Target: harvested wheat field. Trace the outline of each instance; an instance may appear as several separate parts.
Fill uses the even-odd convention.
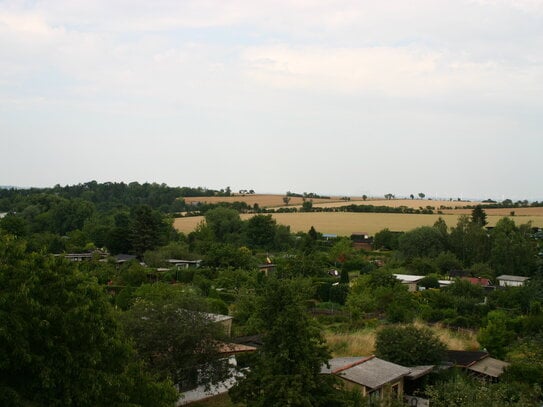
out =
[[[359,205],[368,205],[397,207],[404,206],[417,209],[423,207],[431,206],[437,209],[442,206],[451,207],[461,207],[479,204],[481,202],[455,201],[442,200],[398,199],[387,200],[380,198],[369,198],[365,200],[361,197],[350,197],[349,201],[342,200],[341,197],[330,197],[330,199],[314,198],[309,198],[315,207],[339,207],[352,204]],[[286,207],[283,199],[286,195],[276,194],[247,194],[245,195],[238,194],[228,197],[215,196],[207,197],[183,197],[187,204],[200,202],[209,204],[224,202],[230,203],[237,202],[244,202],[251,206],[256,203],[262,208],[267,208]],[[303,198],[299,197],[289,197],[291,198],[288,204],[289,207],[300,207],[303,202]]]
[[[513,212],[513,217],[533,216],[543,216],[543,207],[521,207],[519,208],[490,208],[484,209],[487,215],[500,216],[511,216]],[[443,213],[450,214],[464,214],[468,215],[472,213],[470,209],[455,209],[453,210],[443,210]]]
[[[433,207],[437,210],[442,206],[455,208],[456,207],[462,207],[481,204],[482,205],[486,205],[480,202],[458,201],[439,200],[401,199],[386,200],[384,199],[377,199],[371,198],[364,201],[362,198],[353,198],[349,201],[344,201],[336,202],[331,201],[315,203],[315,201],[313,206],[318,207],[339,207],[353,204],[356,205],[372,205],[376,206],[399,207],[403,206],[416,209],[425,208],[428,206]]]
[[[255,203],[262,208],[286,206],[283,199],[286,195],[272,194],[248,194],[246,195],[235,195],[227,197],[216,196],[206,197],[187,197],[183,198],[187,204],[196,203],[198,202],[211,204],[223,202],[231,203],[236,202],[244,202],[253,207]],[[343,202],[339,197],[332,197],[329,199],[311,198],[314,204],[320,203]],[[299,197],[290,197],[289,206],[301,206],[303,202],[303,198]]]
[[[363,232],[373,235],[385,228],[395,231],[408,231],[420,226],[432,226],[439,217],[443,218],[449,227],[456,226],[459,215],[388,214],[376,213],[320,212],[310,212],[308,213],[277,213],[271,215],[279,224],[288,225],[294,233],[301,231],[306,232],[313,226],[318,232],[334,234],[341,236],[348,236],[356,232]],[[176,218],[174,224],[176,229],[184,233],[190,233],[204,219],[202,216],[194,217]],[[543,216],[516,216],[512,218],[518,225],[531,221],[534,226],[543,227]],[[489,226],[493,226],[502,216],[488,215],[487,219]],[[255,215],[249,214],[243,214],[241,219],[247,219]]]

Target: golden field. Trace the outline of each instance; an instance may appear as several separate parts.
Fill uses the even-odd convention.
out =
[[[442,200],[398,199],[388,200],[377,198],[369,198],[365,201],[360,197],[350,197],[350,201],[345,201],[338,197],[330,197],[330,199],[312,198],[311,199],[315,207],[338,207],[353,204],[360,205],[365,204],[369,205],[397,207],[404,206],[412,208],[431,206],[438,208],[441,206],[462,207],[477,204],[479,202],[455,201]],[[216,203],[225,202],[229,203],[238,202],[244,202],[251,206],[257,203],[261,208],[282,207],[286,206],[283,199],[286,195],[274,194],[257,194],[237,195],[238,194],[228,197],[212,196],[214,197],[187,197],[183,198],[187,204],[198,202],[207,203]],[[303,198],[297,197],[291,197],[288,207],[296,206],[295,207],[301,206],[303,202]]]
[[[307,213],[300,212],[296,213],[277,213],[271,215],[278,223],[290,226],[292,232],[302,231],[307,232],[312,226],[319,232],[348,236],[355,232],[363,232],[373,235],[386,227],[393,231],[407,231],[420,226],[432,226],[439,217],[443,218],[449,227],[455,226],[460,215],[452,214],[437,215],[407,214],[364,213],[330,212],[313,212]],[[205,218],[201,216],[175,219],[174,227],[184,233],[189,233]],[[543,227],[543,215],[528,215],[511,217],[518,225],[531,221],[534,226]],[[487,215],[488,226],[493,226],[503,215]],[[242,214],[241,219],[247,219],[255,215],[249,214]],[[515,210],[516,214],[520,212]]]

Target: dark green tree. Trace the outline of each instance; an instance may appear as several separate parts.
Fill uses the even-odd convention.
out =
[[[171,229],[171,225],[167,224],[163,218],[163,216],[160,212],[153,210],[150,206],[142,205],[134,208],[131,212],[130,227],[129,225],[130,235],[130,240],[133,252],[141,258],[146,250],[151,250],[167,243]]]
[[[445,249],[442,239],[442,236],[438,229],[433,227],[423,226],[412,230],[401,235],[399,239],[399,250],[407,260],[408,259],[416,257],[434,257],[436,256]]]
[[[92,279],[78,272],[73,264],[61,258],[34,254],[25,254],[24,241],[0,237],[0,350],[0,405],[7,406],[102,406],[120,405],[171,406],[177,398],[177,393],[168,382],[156,383],[139,362],[135,362],[133,350],[119,328],[115,313],[102,288]]]
[[[375,234],[373,244],[374,248],[379,249],[395,250],[398,249],[399,244],[398,242],[400,233],[390,231],[387,227]]]
[[[233,209],[220,207],[207,211],[205,215],[206,225],[211,229],[215,241],[222,243],[235,243],[240,241],[243,226],[243,222],[241,221],[239,213]]]
[[[446,347],[428,328],[419,328],[411,325],[405,326],[393,326],[385,327],[377,332],[376,341],[376,356],[394,363],[409,367],[410,366],[436,364],[442,361]]]
[[[271,215],[255,215],[247,221],[246,230],[247,241],[250,247],[260,248],[270,250],[275,247],[276,222]]]
[[[150,286],[143,286],[133,294],[135,300],[133,306],[125,312],[122,318],[126,332],[133,338],[138,354],[158,377],[169,380],[183,388],[191,387],[200,384],[212,384],[224,379],[229,375],[227,362],[220,355],[219,340],[227,336],[224,327],[214,321],[211,315],[205,312],[208,306],[201,298],[185,293],[176,287],[160,283]]]
[[[257,302],[256,310],[263,334],[263,345],[256,356],[256,360],[244,377],[230,392],[231,398],[236,402],[242,402],[249,406],[275,407],[284,406],[337,406],[344,395],[334,387],[331,375],[320,375],[321,366],[329,360],[329,354],[320,331],[308,317],[303,306],[299,288],[289,280],[269,280]]]
[[[481,227],[485,227],[488,223],[486,220],[486,213],[483,208],[482,205],[478,205],[472,210],[471,217],[471,222]]]

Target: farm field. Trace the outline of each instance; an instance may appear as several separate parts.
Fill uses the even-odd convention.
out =
[[[315,207],[338,207],[352,204],[361,205],[365,204],[370,205],[397,207],[404,206],[412,208],[431,206],[438,208],[441,206],[460,207],[478,204],[480,202],[456,201],[443,200],[397,199],[390,200],[370,198],[364,201],[362,197],[350,197],[350,201],[341,200],[341,197],[330,197],[330,199],[311,198]],[[213,196],[211,197],[184,197],[185,202],[189,204],[198,202],[207,203],[213,203],[226,202],[231,203],[236,202],[244,202],[252,206],[256,203],[262,208],[269,207],[286,207],[283,199],[285,195],[275,194],[249,194],[247,195],[236,195],[228,197]],[[288,207],[303,205],[303,199],[299,197],[291,197]]]
[[[278,207],[285,206],[283,199],[285,195],[273,194],[249,194],[245,195],[237,195],[226,197],[217,196],[205,197],[185,197],[183,198],[187,204],[195,202],[210,203],[210,204],[224,202],[232,203],[235,202],[244,202],[251,206],[252,206],[256,203],[261,207]],[[329,199],[312,199],[315,204],[319,203],[344,202],[338,197],[332,197]],[[289,204],[289,206],[301,206],[303,202],[303,199],[299,197],[291,197]],[[363,198],[359,198],[361,202]]]
[[[363,232],[373,235],[386,227],[393,231],[407,231],[420,226],[432,226],[439,217],[443,218],[449,227],[455,226],[460,215],[454,214],[433,215],[411,214],[358,213],[336,212],[319,212],[299,213],[277,213],[271,215],[278,223],[290,226],[292,232],[307,231],[313,226],[319,232],[348,236],[355,232]],[[176,229],[184,233],[190,233],[205,218],[201,216],[194,217],[176,218],[174,224]],[[533,226],[543,227],[543,214],[539,215],[516,216],[512,218],[518,225],[532,221]],[[502,215],[487,215],[489,226],[495,225],[497,221],[503,217]],[[241,218],[245,220],[253,216],[253,214],[242,214]]]

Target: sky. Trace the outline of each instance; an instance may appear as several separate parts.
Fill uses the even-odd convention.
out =
[[[543,200],[543,0],[333,0],[296,1],[234,0],[72,0],[22,1],[0,0],[0,185],[43,186],[74,184],[95,180],[101,182],[156,182],[176,186],[200,186],[211,188],[253,189],[258,193],[312,192],[332,195],[405,196],[422,192],[429,197]]]

